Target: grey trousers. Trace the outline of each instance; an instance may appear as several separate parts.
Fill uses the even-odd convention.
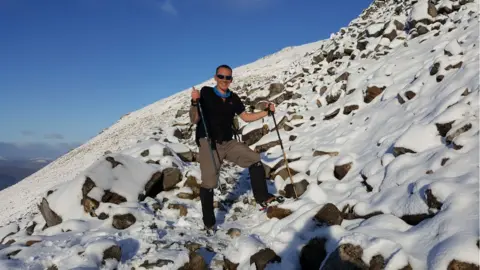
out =
[[[242,168],[246,168],[260,161],[260,154],[250,149],[247,145],[235,140],[231,140],[220,144],[216,142],[216,149],[213,150],[215,161],[217,168],[215,169],[211,158],[210,147],[206,138],[199,139],[200,145],[199,156],[202,182],[201,187],[209,189],[216,188],[218,184],[215,172],[219,170],[224,159],[234,163]]]

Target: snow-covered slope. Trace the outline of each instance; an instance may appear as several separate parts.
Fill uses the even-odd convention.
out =
[[[221,229],[216,236],[208,238],[201,234],[201,210],[198,198],[199,166],[195,159],[197,150],[188,123],[189,89],[129,114],[91,140],[19,183],[0,192],[0,248],[0,269],[97,267],[127,269],[134,267],[153,267],[199,269],[206,265],[214,269],[248,269],[253,264],[260,270],[267,262],[270,269],[350,269],[478,269],[479,261],[479,50],[478,1],[459,0],[413,1],[377,0],[356,19],[326,40],[286,49],[234,70],[235,82],[232,87],[252,109],[259,108],[258,101],[268,99],[277,104],[276,117],[294,179],[288,177],[272,119],[267,118],[248,124],[239,120],[243,139],[252,148],[262,153],[262,160],[269,172],[269,190],[290,197],[285,203],[264,213],[251,204],[248,171],[227,163],[221,173],[221,186],[216,192],[218,225]],[[292,199],[292,180],[300,197]],[[196,86],[213,85],[211,79]]]

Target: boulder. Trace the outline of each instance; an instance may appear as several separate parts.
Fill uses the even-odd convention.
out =
[[[478,264],[477,266],[476,264],[459,261],[454,259],[448,265],[447,270],[477,270],[480,268]]]
[[[340,211],[335,205],[331,203],[327,203],[318,211],[314,217],[314,218],[318,223],[327,225],[328,226],[337,225],[341,225],[341,224],[343,220],[343,215]]]
[[[364,102],[366,103],[370,103],[376,97],[381,94],[386,87],[383,87],[371,86],[367,88],[365,97],[364,98]]]
[[[340,111],[340,108],[337,109],[331,113],[325,116],[323,120],[330,120],[334,118],[336,116],[337,116]]]
[[[280,141],[278,140],[274,141],[272,141],[262,145],[257,145],[255,148],[255,152],[260,153],[265,152],[272,147],[279,145],[280,145]]]
[[[433,194],[431,189],[427,189],[425,192],[426,199],[427,201],[427,206],[428,204],[429,208],[433,208],[439,210],[440,210],[443,204],[437,200],[437,199]]]
[[[267,217],[270,219],[274,218],[281,219],[282,219],[288,216],[293,213],[290,209],[287,209],[281,208],[277,206],[271,206],[267,208]]]
[[[285,88],[284,84],[280,83],[272,83],[271,85],[270,83],[269,90],[268,88],[269,93],[268,97],[272,97],[281,93],[285,90]]]
[[[410,149],[402,147],[394,147],[393,150],[393,154],[396,158],[397,157],[403,154],[410,153],[416,153],[416,152]]]
[[[163,170],[162,174],[162,178],[161,180],[163,184],[163,189],[166,191],[173,189],[176,185],[177,184],[182,181],[182,175],[181,171],[177,168],[167,168]]]
[[[452,126],[455,121],[450,121],[452,122],[442,123],[435,123],[436,126],[439,133],[442,137],[445,137],[452,127]]]
[[[345,106],[343,112],[343,114],[348,115],[352,112],[352,111],[360,109],[359,108],[359,106],[357,105],[348,105],[350,106]]]
[[[268,125],[263,125],[262,128],[255,129],[243,135],[242,134],[242,139],[247,145],[251,145],[257,142],[265,135],[269,133],[269,130]]]
[[[284,191],[286,199],[287,198],[295,198],[295,192],[296,191],[297,192],[297,196],[299,197],[306,191],[309,184],[309,183],[306,179],[302,180],[302,181],[294,183],[295,187],[295,190],[294,190],[293,186],[294,187],[291,183],[286,185],[283,191]]]
[[[122,230],[127,228],[134,224],[136,221],[136,220],[135,216],[130,213],[126,213],[128,214],[122,214],[114,215],[113,218],[112,226],[117,229]]]
[[[102,260],[103,263],[105,263],[105,261],[109,259],[113,259],[119,262],[120,262],[122,253],[121,247],[117,245],[114,245],[104,250]]]
[[[51,227],[59,224],[62,222],[62,218],[52,210],[51,209],[48,202],[44,197],[39,205],[37,205],[41,214],[46,222],[46,227]]]
[[[178,204],[169,204],[168,209],[176,209],[180,211],[180,216],[186,216],[188,214],[188,210],[184,205]]]
[[[207,264],[206,263],[203,257],[199,254],[195,252],[190,252],[189,255],[189,262],[178,269],[181,270],[208,270]]]
[[[266,248],[259,251],[250,257],[250,265],[255,263],[256,270],[264,270],[269,263],[276,263],[276,262],[280,263],[281,259],[273,250],[269,248]]]
[[[341,245],[333,252],[328,256],[321,270],[336,270],[338,269],[347,270],[368,269],[368,265],[362,261],[363,249],[359,246],[354,245],[352,244],[349,243]]]
[[[328,155],[333,157],[334,156],[338,156],[339,152],[327,152],[323,151],[315,150],[313,154],[314,158],[316,156]]]

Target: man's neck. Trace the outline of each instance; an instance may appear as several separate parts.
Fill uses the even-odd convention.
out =
[[[217,86],[219,85],[216,85],[215,88],[223,94],[224,94],[228,91],[225,90],[222,90],[222,89]]]

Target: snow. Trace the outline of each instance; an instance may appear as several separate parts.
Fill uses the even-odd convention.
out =
[[[376,23],[374,24],[373,24],[368,27],[367,28],[367,32],[369,35],[373,35],[381,31],[382,29],[383,31],[384,23]]]
[[[196,251],[212,269],[221,269],[224,258],[239,264],[238,269],[253,269],[249,258],[261,249],[269,248],[282,258],[282,262],[268,265],[269,269],[300,269],[299,258],[303,246],[314,237],[326,237],[325,249],[330,254],[342,243],[358,244],[363,250],[362,260],[368,264],[373,256],[380,254],[385,260],[385,269],[400,269],[408,264],[414,269],[445,269],[453,259],[478,265],[479,199],[479,69],[477,2],[465,4],[445,18],[448,22],[439,25],[439,36],[433,31],[415,38],[400,30],[387,55],[375,56],[375,52],[363,58],[358,50],[354,60],[342,59],[332,63],[322,62],[323,68],[311,64],[313,56],[342,46],[355,47],[352,36],[388,24],[387,29],[393,30],[392,19],[403,22],[428,18],[428,1],[418,1],[412,9],[409,3],[388,1],[385,6],[378,7],[365,19],[355,18],[343,34],[333,33],[330,39],[285,49],[234,70],[237,85],[248,90],[237,90],[251,99],[267,96],[270,82],[284,82],[306,70],[303,84],[298,80],[289,84],[303,97],[279,103],[275,117],[279,123],[285,116],[292,130],[279,129],[290,169],[299,172],[290,179],[275,178],[268,181],[269,192],[277,194],[292,180],[295,184],[305,180],[310,184],[297,200],[289,199],[279,207],[293,211],[288,217],[270,219],[254,205],[248,171],[229,162],[220,171],[221,188],[215,189],[216,213],[219,229],[214,237],[206,237],[203,232],[201,205],[198,197],[191,200],[176,197],[180,192],[195,195],[196,187],[186,186],[186,176],[193,176],[201,184],[201,174],[198,162],[183,162],[176,153],[198,152],[198,148],[191,138],[184,140],[173,136],[175,129],[188,129],[188,114],[175,119],[176,112],[189,106],[189,89],[130,113],[100,134],[19,183],[0,192],[0,269],[45,269],[54,265],[59,269],[89,268],[118,269],[140,268],[147,263],[165,264],[162,269],[178,269],[189,261],[188,244],[197,243],[201,247]],[[179,168],[183,178],[174,190],[161,192],[153,198],[139,199],[152,175],[170,167]],[[326,203],[333,203],[341,212],[347,206],[357,217],[353,219],[344,218],[339,226],[318,226],[312,219]],[[271,116],[251,123],[241,122],[244,134],[267,125],[270,131],[250,148],[278,141]],[[45,222],[37,207],[42,198],[46,198],[52,210],[62,217],[62,223],[43,229]],[[82,208],[82,187],[88,176],[96,185],[86,195],[101,203],[92,216]],[[264,165],[272,168],[284,160],[281,146],[277,145],[260,154]],[[113,224],[115,214],[132,214],[137,221],[127,229],[116,229]],[[381,95],[368,105],[363,99],[366,89],[371,86],[386,87]],[[121,258],[103,261],[103,251],[112,246],[121,247]],[[127,200],[119,204],[101,202],[108,189]],[[335,165],[353,164],[342,180],[335,178]],[[363,53],[373,51],[378,44],[387,44],[380,38],[366,38],[369,43]],[[321,99],[322,107],[317,106],[318,93],[312,91],[313,85],[329,87]],[[334,80],[346,70],[350,73],[346,89]],[[445,137],[440,136],[436,124],[452,123]],[[327,106],[325,95],[340,93],[340,99]],[[392,14],[397,5],[401,5],[411,18]],[[395,156],[395,147],[402,147],[417,152]],[[408,216],[421,214],[429,216],[420,222],[409,221]],[[345,115],[343,107],[358,104],[359,109]],[[231,228],[239,228],[240,236],[232,238],[227,232]],[[440,63],[438,74],[432,76],[429,71],[434,63]],[[428,189],[440,205],[429,206]],[[338,109],[338,115],[328,121],[323,117]],[[416,92],[414,98],[406,99],[406,91]],[[333,154],[312,156],[316,150]],[[335,66],[335,74],[330,76],[326,70]],[[107,158],[112,158],[121,165],[114,166]],[[462,67],[444,70],[460,62]],[[104,219],[97,218],[100,212],[109,216]],[[194,87],[213,84],[209,80]],[[367,218],[361,217],[376,212],[380,214]],[[441,82],[436,82],[439,74],[445,76]],[[37,224],[29,233],[25,228]],[[275,168],[277,173],[287,166]],[[400,105],[398,96],[406,101]],[[295,120],[293,114],[304,117]]]
[[[395,147],[401,147],[415,151],[416,153],[425,151],[431,148],[442,146],[441,136],[438,133],[437,128],[433,125],[412,125],[397,141],[395,144]]]

